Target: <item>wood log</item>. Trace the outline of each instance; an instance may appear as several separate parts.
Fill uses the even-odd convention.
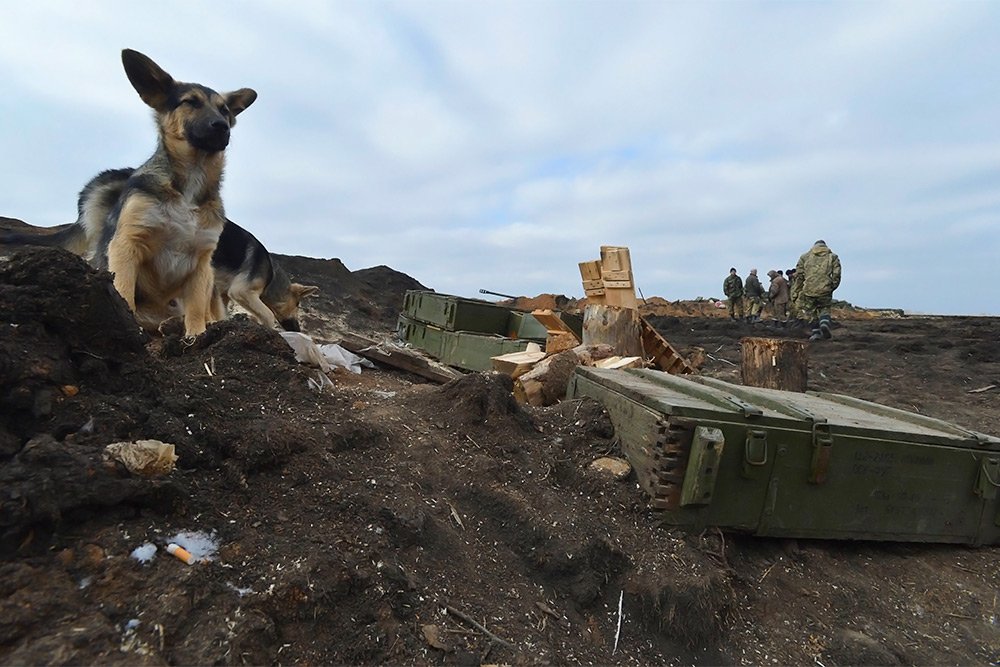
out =
[[[743,385],[791,391],[804,392],[807,388],[808,364],[807,346],[803,341],[784,339],[748,337],[741,339],[742,362],[741,367],[741,378]]]
[[[581,341],[565,322],[555,313],[549,309],[536,309],[530,314],[546,328],[547,336],[545,350],[547,354],[552,355],[580,345]]]
[[[583,345],[607,344],[613,347],[614,353],[620,356],[643,356],[642,333],[642,321],[637,310],[632,309],[598,304],[588,304],[585,310],[583,328]]]
[[[348,332],[341,338],[340,343],[342,347],[373,361],[415,374],[442,384],[462,376],[459,372],[446,366],[435,363],[411,351],[390,343],[380,343],[352,332]]]
[[[609,345],[581,345],[574,348],[546,358],[515,380],[514,387],[514,396],[519,403],[537,406],[553,405],[564,397],[574,368],[579,365],[593,365],[599,360],[612,356],[614,352]]]

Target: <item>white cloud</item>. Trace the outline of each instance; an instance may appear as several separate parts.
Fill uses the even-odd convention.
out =
[[[629,244],[644,293],[676,298],[716,293],[728,267],[787,268],[817,237],[825,237],[845,261],[845,281],[838,295],[855,302],[940,312],[983,311],[983,297],[928,280],[914,290],[913,277],[933,262],[960,264],[969,285],[990,284],[999,244],[1000,82],[996,74],[1000,9],[992,3],[946,2],[866,3],[446,2],[174,2],[153,6],[121,0],[86,4],[52,0],[0,5],[0,72],[6,93],[0,101],[0,162],[11,186],[0,193],[0,214],[56,225],[72,215],[77,191],[98,169],[139,163],[153,148],[153,122],[122,72],[118,51],[126,46],[146,52],[177,77],[219,88],[254,87],[261,95],[235,128],[224,190],[228,212],[277,252],[340,257],[352,268],[385,263],[439,289],[473,295],[479,287],[525,292],[580,293],[576,262],[595,256],[601,244]]]

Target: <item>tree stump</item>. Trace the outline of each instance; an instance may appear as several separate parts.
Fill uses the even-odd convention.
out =
[[[762,338],[748,338],[741,339],[742,358],[741,369],[741,378],[743,385],[791,391],[804,392],[807,388],[808,363],[807,348],[805,342],[788,339]]]
[[[597,304],[586,305],[583,326],[583,345],[607,344],[612,347],[617,356],[644,356],[642,341],[642,322],[637,310]]]

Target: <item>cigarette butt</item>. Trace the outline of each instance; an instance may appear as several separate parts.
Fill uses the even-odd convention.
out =
[[[196,560],[190,552],[176,544],[172,543],[167,545],[166,551],[187,564],[191,564]]]

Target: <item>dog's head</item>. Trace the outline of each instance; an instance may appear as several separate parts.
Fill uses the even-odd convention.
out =
[[[320,288],[316,286],[308,286],[295,283],[291,283],[283,299],[276,303],[268,304],[282,328],[286,331],[297,332],[301,330],[299,322],[299,305],[301,300],[319,292]]]
[[[177,81],[148,57],[134,50],[126,49],[122,51],[122,61],[129,80],[144,102],[155,110],[160,130],[169,147],[179,148],[185,143],[198,150],[213,153],[224,150],[229,142],[231,129],[235,124],[237,115],[247,108],[255,101],[257,94],[254,90],[246,88],[222,94],[199,84],[182,83]]]

